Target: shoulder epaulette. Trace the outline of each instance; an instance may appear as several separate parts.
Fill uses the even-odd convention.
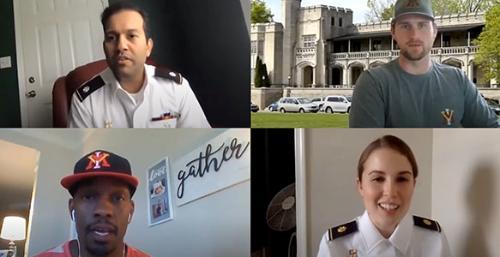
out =
[[[357,222],[355,221],[354,221],[341,225],[328,229],[328,240],[331,241],[335,239],[352,233],[358,231]]]
[[[76,92],[78,98],[81,102],[92,93],[98,89],[105,85],[105,83],[101,76],[97,76],[92,79],[86,82],[79,87]]]
[[[173,71],[167,68],[161,67],[155,67],[155,76],[165,78],[171,80],[172,80],[178,84],[182,84],[183,79],[180,73]]]
[[[437,221],[417,216],[413,216],[414,224],[416,226],[427,229],[439,232],[441,232],[441,228]]]

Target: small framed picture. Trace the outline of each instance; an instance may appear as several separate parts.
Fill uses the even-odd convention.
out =
[[[14,256],[14,253],[12,252],[9,253],[9,250],[0,250],[0,257],[10,257]]]
[[[171,199],[171,190],[169,173],[169,165],[168,158],[164,158],[149,168],[147,174],[147,186],[148,190],[147,194],[148,202],[148,221],[149,227],[172,219],[173,215]]]

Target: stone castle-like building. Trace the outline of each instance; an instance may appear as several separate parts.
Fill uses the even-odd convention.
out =
[[[282,0],[283,23],[259,23],[251,25],[251,62],[252,86],[256,57],[259,56],[267,66],[271,83],[275,87],[314,88],[352,88],[362,71],[386,63],[399,56],[398,46],[392,39],[390,32],[390,21],[383,21],[378,23],[360,24],[353,24],[353,12],[349,9],[322,5],[306,7],[301,7],[301,0]],[[483,74],[474,61],[478,47],[473,44],[473,40],[479,36],[485,23],[484,13],[470,13],[434,17],[438,28],[438,33],[431,52],[432,59],[462,69],[477,86],[483,88],[493,88],[497,85],[492,81],[485,83],[480,82]]]

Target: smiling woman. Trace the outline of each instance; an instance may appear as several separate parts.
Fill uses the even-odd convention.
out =
[[[386,135],[375,140],[367,146],[360,156],[358,163],[357,189],[362,198],[365,209],[364,213],[355,220],[329,229],[322,238],[319,248],[318,257],[348,256],[352,257],[363,256],[414,256],[450,256],[450,251],[446,237],[440,226],[436,221],[408,214],[418,174],[418,167],[414,156],[409,146],[399,138],[391,135]]]

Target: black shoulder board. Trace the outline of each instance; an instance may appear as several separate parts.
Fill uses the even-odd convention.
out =
[[[182,84],[183,79],[180,73],[178,73],[167,68],[161,67],[156,67],[155,70],[155,76],[161,77],[164,78],[175,81],[178,84]]]
[[[105,83],[101,76],[97,76],[92,79],[81,85],[76,91],[78,98],[81,102],[88,96],[96,90],[100,88],[105,85]]]
[[[414,224],[416,226],[427,229],[439,232],[441,232],[441,228],[437,221],[417,216],[413,216]]]
[[[331,228],[328,231],[328,240],[331,241],[335,239],[352,233],[358,231],[357,222],[355,221],[353,221],[348,223]]]

